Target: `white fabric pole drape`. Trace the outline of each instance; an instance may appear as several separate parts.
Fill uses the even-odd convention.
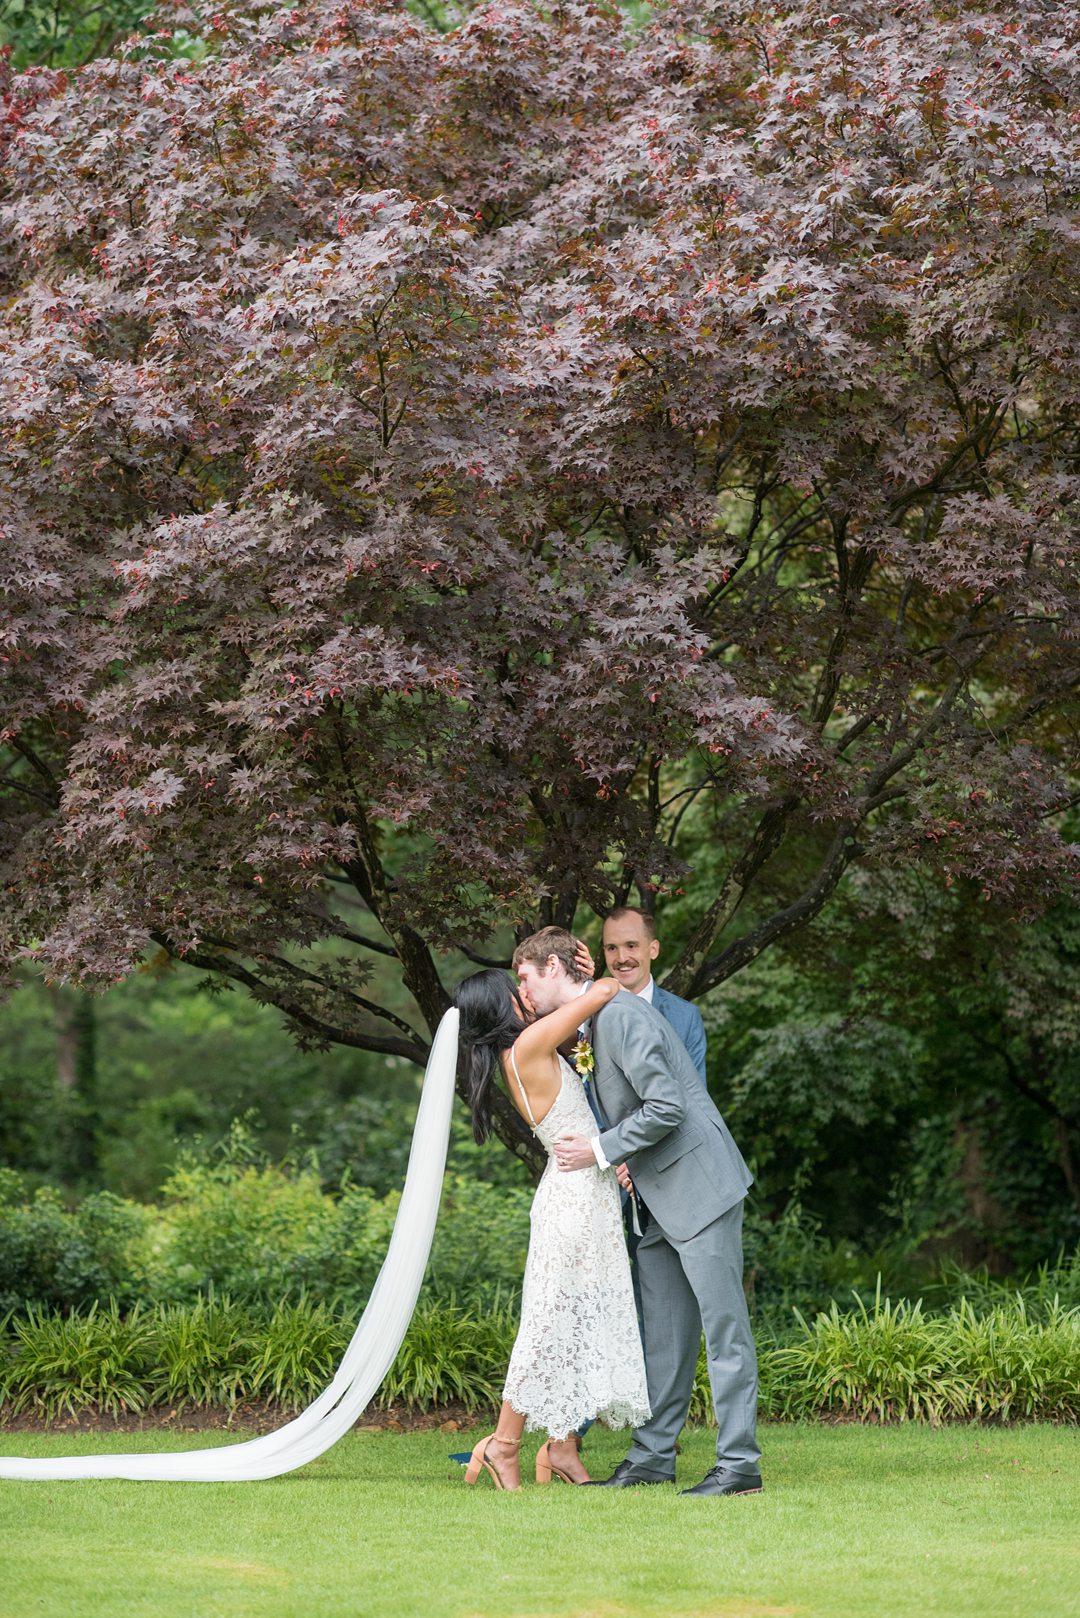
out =
[[[0,1479],[36,1479],[119,1478],[165,1481],[213,1482],[266,1479],[296,1469],[323,1453],[350,1429],[378,1389],[394,1361],[413,1313],[427,1264],[439,1206],[452,1111],[458,1043],[458,1010],[446,1012],[436,1033],[425,1074],[404,1187],[387,1254],[362,1317],[331,1383],[302,1414],[272,1433],[231,1446],[174,1453],[48,1458],[0,1457]]]

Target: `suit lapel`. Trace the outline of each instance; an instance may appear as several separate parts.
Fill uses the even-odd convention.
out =
[[[590,1099],[590,1106],[595,1102],[594,1110],[603,1128],[610,1127],[608,1120],[611,1115],[610,1107],[605,1103],[603,1092],[605,1080],[611,1076],[612,1064],[606,1054],[602,1015],[596,1015],[592,1021],[592,1041],[594,1056],[593,1084],[589,1087],[592,1092]]]

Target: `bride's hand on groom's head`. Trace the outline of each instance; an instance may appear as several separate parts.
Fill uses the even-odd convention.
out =
[[[576,939],[576,946],[575,965],[579,972],[590,978],[595,978],[596,974],[595,961],[586,943],[580,939]]]

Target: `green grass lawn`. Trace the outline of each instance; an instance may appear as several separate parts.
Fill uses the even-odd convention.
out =
[[[683,1500],[667,1487],[621,1492],[529,1487],[522,1495],[497,1494],[485,1480],[470,1490],[446,1454],[479,1434],[360,1432],[351,1435],[301,1473],[252,1484],[0,1483],[0,1618],[240,1618],[744,1618],[874,1618],[1080,1615],[1080,1434],[1066,1428],[952,1429],[773,1426],[763,1429],[765,1493],[736,1500]],[[0,1433],[0,1453],[15,1454],[186,1447],[201,1440],[156,1434],[49,1436]],[[696,1482],[710,1464],[710,1436],[688,1433],[680,1463],[680,1486]],[[585,1459],[601,1477],[625,1452],[621,1435],[592,1433]]]

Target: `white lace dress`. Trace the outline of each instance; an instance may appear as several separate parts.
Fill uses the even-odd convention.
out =
[[[565,1438],[591,1417],[612,1426],[640,1425],[650,1416],[644,1362],[622,1222],[619,1190],[614,1171],[594,1167],[563,1173],[554,1166],[554,1142],[566,1133],[594,1137],[598,1131],[580,1077],[561,1057],[562,1083],[556,1100],[533,1131],[550,1158],[533,1200],[519,1330],[511,1356],[503,1397],[526,1418],[527,1428],[544,1430],[554,1438]]]

